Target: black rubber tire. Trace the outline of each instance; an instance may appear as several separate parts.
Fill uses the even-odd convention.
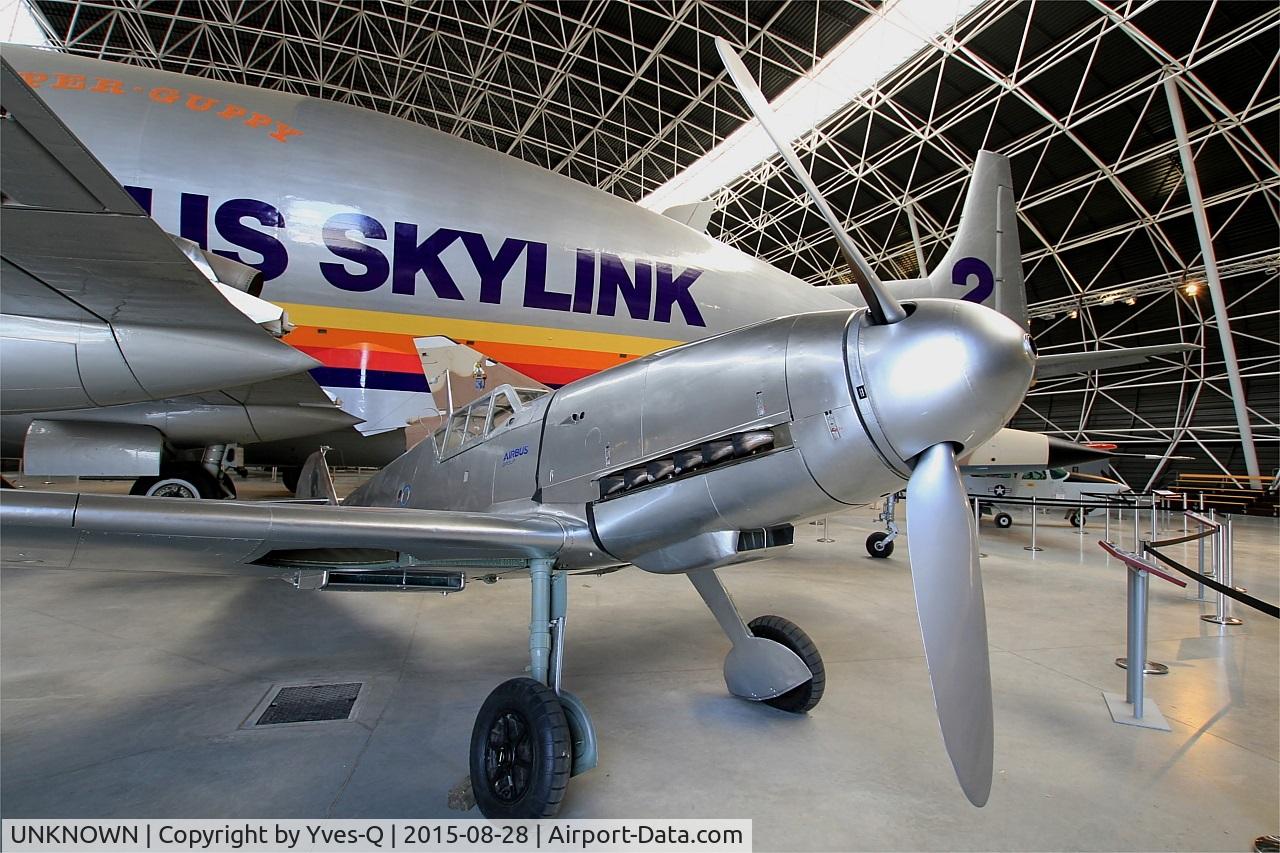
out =
[[[302,469],[300,466],[291,466],[278,469],[281,479],[287,490],[296,494],[297,489]]]
[[[130,495],[154,495],[158,488],[163,497],[218,499],[224,496],[213,476],[197,463],[181,463],[172,465],[162,465],[160,475],[156,477],[144,477],[136,479],[130,489]]]
[[[1071,511],[1068,516],[1068,521],[1073,528],[1078,528],[1082,526],[1083,520],[1079,511]]]
[[[1007,529],[1013,526],[1013,519],[1008,513],[1000,512],[995,515],[993,520],[997,528]]]
[[[771,706],[792,713],[806,713],[818,704],[825,690],[825,669],[821,656],[811,638],[800,628],[791,621],[779,616],[767,615],[752,620],[748,626],[753,636],[778,642],[799,656],[813,675],[810,680],[779,696],[762,701]]]
[[[470,778],[476,802],[484,816],[491,819],[534,819],[555,817],[565,794],[572,767],[572,739],[566,716],[554,691],[536,680],[523,677],[505,681],[491,692],[480,709],[472,733],[470,753]]]
[[[887,532],[879,531],[869,535],[866,541],[866,548],[869,555],[875,558],[887,558],[892,555],[894,548],[894,541],[887,541],[889,536]]]

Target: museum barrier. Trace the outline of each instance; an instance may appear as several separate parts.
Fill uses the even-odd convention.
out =
[[[1178,538],[1151,542],[1147,543],[1145,550],[1166,566],[1196,580],[1198,584],[1212,588],[1218,595],[1217,614],[1205,614],[1201,619],[1219,624],[1242,624],[1241,620],[1231,614],[1231,602],[1236,601],[1274,618],[1280,618],[1280,609],[1277,605],[1248,594],[1247,590],[1233,585],[1233,566],[1231,522],[1229,517],[1218,523],[1193,513],[1187,513],[1188,518],[1202,524],[1202,532]],[[1219,557],[1217,575],[1204,573],[1202,566],[1200,571],[1187,567],[1158,549],[1194,540],[1202,540],[1215,534]]]
[[[1189,584],[1160,569],[1157,562],[1195,581],[1202,591],[1205,586],[1217,592],[1216,613],[1201,615],[1202,620],[1221,625],[1240,625],[1243,621],[1232,614],[1231,602],[1238,602],[1274,618],[1280,618],[1280,607],[1248,594],[1246,589],[1234,585],[1232,580],[1233,560],[1232,523],[1230,517],[1216,518],[1212,510],[1208,516],[1187,510],[1183,514],[1183,527],[1186,532],[1189,522],[1200,526],[1197,531],[1161,540],[1155,538],[1156,494],[1150,502],[1152,514],[1152,540],[1140,540],[1136,551],[1127,551],[1108,541],[1099,540],[1098,544],[1110,555],[1121,561],[1127,569],[1127,645],[1125,657],[1116,659],[1116,665],[1127,670],[1126,691],[1123,701],[1115,694],[1103,693],[1115,723],[1169,730],[1155,703],[1144,696],[1144,676],[1169,672],[1164,665],[1147,660],[1147,619],[1149,578],[1151,574],[1185,588]],[[1192,542],[1199,542],[1199,569],[1188,567],[1159,549]],[[1204,553],[1206,540],[1212,547],[1212,570],[1206,571]],[[1137,509],[1135,504],[1135,538],[1138,532]],[[1201,591],[1198,600],[1205,600]]]
[[[1116,663],[1127,670],[1126,692],[1122,703],[1115,694],[1103,693],[1114,721],[1123,724],[1168,730],[1168,726],[1153,701],[1146,699],[1144,692],[1144,676],[1150,674],[1166,674],[1167,667],[1147,661],[1147,624],[1149,576],[1154,575],[1180,587],[1186,587],[1186,582],[1165,573],[1148,560],[1144,559],[1145,555],[1124,550],[1100,539],[1098,544],[1109,554],[1122,562],[1127,570],[1127,638],[1125,658],[1116,659]]]

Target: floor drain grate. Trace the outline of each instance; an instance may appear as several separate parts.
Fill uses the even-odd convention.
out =
[[[286,723],[344,720],[349,718],[358,696],[362,683],[350,683],[284,687],[276,694],[255,724],[259,726]]]

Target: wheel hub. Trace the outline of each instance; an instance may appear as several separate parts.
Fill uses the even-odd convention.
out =
[[[197,497],[190,488],[180,483],[167,483],[159,486],[152,491],[152,496],[161,497],[167,497],[193,499]]]
[[[533,750],[531,740],[531,728],[524,716],[513,710],[507,710],[497,716],[488,733],[485,754],[485,768],[488,785],[496,798],[505,803],[514,803],[526,794],[533,777]]]

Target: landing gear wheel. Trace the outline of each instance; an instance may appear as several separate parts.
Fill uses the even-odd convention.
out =
[[[781,710],[793,713],[806,713],[817,705],[823,695],[825,687],[825,668],[821,657],[814,643],[806,633],[791,621],[779,616],[769,615],[756,618],[749,623],[748,628],[753,636],[778,642],[799,656],[812,674],[811,679],[787,692],[773,698],[764,700],[765,703]]]
[[[470,778],[476,801],[484,816],[491,819],[532,819],[554,817],[559,810],[570,775],[572,764],[571,732],[565,714],[553,689],[531,678],[515,678],[502,683],[488,696],[478,713],[471,738],[470,761]]]
[[[1073,511],[1068,514],[1068,520],[1071,526],[1075,528],[1083,527],[1083,517],[1079,511]]]
[[[162,466],[160,477],[143,477],[136,480],[129,491],[131,495],[195,499],[202,498],[221,498],[223,494],[215,478],[198,464],[182,464],[171,466]]]
[[[995,515],[993,520],[996,526],[1001,529],[1007,529],[1011,527],[1014,521],[1009,513],[1001,512]]]
[[[894,547],[894,542],[889,539],[889,534],[885,532],[881,531],[870,534],[866,541],[866,548],[870,556],[877,558],[887,558],[893,553]]]

